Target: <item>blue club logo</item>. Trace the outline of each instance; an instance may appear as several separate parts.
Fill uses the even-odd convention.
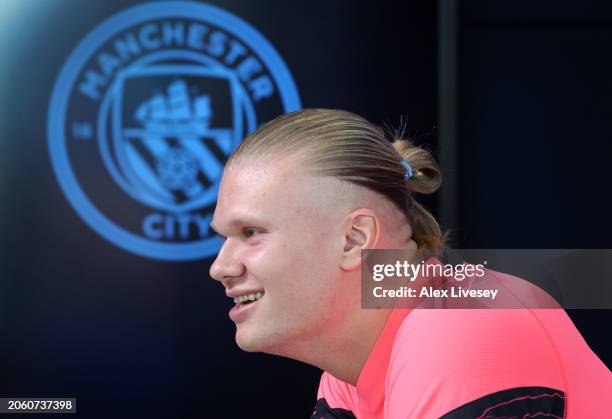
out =
[[[69,202],[86,223],[99,234],[121,248],[146,257],[168,260],[190,260],[212,256],[217,252],[221,242],[210,232],[209,226],[225,161],[247,134],[277,115],[300,108],[299,95],[287,67],[272,46],[252,27],[234,15],[213,6],[189,2],[158,2],[130,8],[106,20],[84,38],[67,60],[54,87],[48,115],[48,137],[50,154],[56,176]]]

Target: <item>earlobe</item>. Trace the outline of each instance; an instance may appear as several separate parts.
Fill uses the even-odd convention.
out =
[[[378,240],[378,220],[375,214],[371,211],[362,210],[351,214],[347,228],[345,239],[345,243],[342,256],[341,268],[345,270],[352,270],[358,268],[361,263],[361,250],[374,247]]]

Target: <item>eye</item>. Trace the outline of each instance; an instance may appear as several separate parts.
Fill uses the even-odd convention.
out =
[[[252,237],[259,233],[259,231],[253,228],[246,228],[243,230],[243,234],[248,238]]]

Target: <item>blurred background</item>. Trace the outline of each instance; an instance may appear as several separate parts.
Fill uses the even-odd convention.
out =
[[[441,161],[446,178],[438,194],[423,200],[451,233],[451,245],[466,248],[612,248],[610,187],[612,64],[612,6],[609,2],[497,1],[270,1],[144,2],[125,0],[0,0],[0,397],[76,397],[79,417],[213,417],[310,417],[321,371],[291,360],[239,351],[234,342],[234,327],[227,314],[231,304],[220,285],[207,276],[216,244],[194,219],[206,220],[214,206],[214,190],[224,158],[246,133],[280,113],[303,107],[341,108],[356,112],[376,123],[396,126],[404,120],[416,142],[429,148]],[[608,366],[612,363],[609,310],[569,310],[570,315],[592,348]]]

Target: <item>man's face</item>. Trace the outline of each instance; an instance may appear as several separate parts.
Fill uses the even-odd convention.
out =
[[[347,313],[342,304],[340,257],[343,247],[342,218],[349,212],[338,203],[342,201],[342,185],[337,179],[308,176],[298,164],[287,159],[263,164],[245,163],[227,168],[221,182],[218,200],[212,223],[215,230],[226,239],[210,271],[212,277],[224,285],[227,295],[235,297],[251,294],[264,293],[258,301],[236,304],[229,313],[235,323],[237,343],[243,350],[285,354],[301,342],[311,341],[324,331],[329,331]]]

